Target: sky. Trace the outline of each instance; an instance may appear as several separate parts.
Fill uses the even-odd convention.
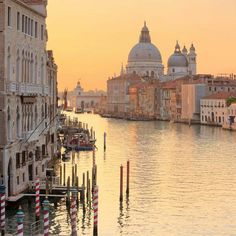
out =
[[[191,43],[194,43],[197,55],[197,72],[202,74],[205,73],[209,74],[236,73],[236,0],[116,0],[48,0],[48,12],[47,25],[49,38],[48,45],[48,49],[54,50],[54,57],[58,67],[58,87],[60,92],[66,88],[71,90],[75,87],[78,79],[85,90],[94,89],[106,89],[106,82],[109,76],[119,75],[122,63],[126,65],[129,52],[134,45],[138,42],[140,32],[145,20],[149,29],[152,41],[160,51],[166,71],[168,57],[173,53],[176,41],[177,39],[181,46],[186,45],[188,49]]]

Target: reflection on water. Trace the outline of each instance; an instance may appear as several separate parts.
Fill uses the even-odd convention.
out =
[[[101,236],[125,235],[131,235],[192,236],[212,235],[223,236],[235,235],[236,229],[236,164],[235,143],[236,133],[225,131],[217,128],[202,126],[189,126],[181,124],[171,124],[167,122],[135,122],[101,118],[97,115],[87,114],[77,115],[81,121],[89,124],[96,131],[97,145],[96,160],[98,168],[99,200],[98,229]],[[60,200],[56,206],[51,202],[51,234],[70,235],[70,220],[64,199]],[[79,206],[78,225],[79,235],[92,235],[93,219],[93,213],[88,203]],[[125,196],[121,205],[119,201],[119,165],[124,164],[124,188],[126,184],[126,163],[129,158],[131,167],[130,186],[130,195],[127,200]],[[82,182],[82,173],[92,169],[92,153],[81,153],[74,158],[78,168],[79,181]],[[106,153],[103,152],[103,131],[107,132],[107,146]],[[67,164],[66,175],[71,175],[73,162],[69,160]],[[24,208],[26,212],[28,205]]]

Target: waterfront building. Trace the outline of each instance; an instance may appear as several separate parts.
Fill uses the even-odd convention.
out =
[[[107,96],[105,95],[101,95],[99,100],[98,105],[95,109],[94,111],[96,112],[94,113],[105,114],[107,113]]]
[[[0,147],[0,173],[6,188],[6,192],[7,196],[15,195],[27,189],[29,181],[35,180],[38,177],[42,178],[45,177],[46,168],[50,157],[48,148],[50,144],[49,136],[53,135],[53,131],[49,129],[50,119],[56,112],[55,89],[56,70],[55,64],[51,65],[52,57],[51,53],[46,51],[47,34],[46,25],[46,9],[47,1],[43,0],[6,0],[0,2],[0,107],[0,122],[1,126]],[[47,76],[47,71],[51,71],[50,75]]]
[[[227,116],[226,116],[228,109],[228,99],[232,98],[236,99],[236,93],[234,92],[217,92],[219,93],[212,94],[205,97],[201,99],[200,105],[201,107],[201,124],[214,125],[221,126],[225,123]]]
[[[57,141],[57,131],[59,123],[58,110],[58,96],[57,69],[57,65],[56,65],[54,60],[53,51],[49,50],[47,52],[47,76],[49,88],[49,95],[48,97],[49,101],[48,110],[49,108],[48,114],[49,112],[49,120],[47,138],[47,149],[50,157],[53,157],[57,150],[58,150]]]
[[[235,120],[236,114],[236,98],[228,107],[226,113],[225,120],[223,124],[223,128],[226,129],[232,130],[236,130],[236,118]]]
[[[137,84],[134,84],[129,87],[129,103],[130,105],[129,114],[131,117],[140,118],[144,118],[151,119],[156,118],[159,113],[158,107],[158,102],[160,102],[160,99],[158,99],[160,90],[159,80],[152,80],[150,81],[143,81]]]
[[[93,108],[93,109],[97,109],[99,105],[100,100],[102,96],[106,96],[106,92],[105,92],[101,90],[94,90],[84,91],[79,81],[78,80],[75,90],[75,96],[76,102],[75,106],[76,108],[80,108],[83,110]]]
[[[169,120],[177,122],[181,122],[182,104],[182,85],[190,83],[194,78],[187,76],[180,78],[177,79],[164,82],[161,83],[161,93],[160,101],[161,99],[160,115],[157,119],[164,120]]]
[[[129,86],[136,84],[142,81],[142,78],[136,74],[124,74],[114,78],[108,79],[107,84],[107,112],[113,115],[117,116],[121,116],[121,117],[126,115],[130,112],[129,95]]]
[[[207,85],[203,83],[192,83],[190,84],[183,84],[182,87],[182,97],[181,102],[182,100],[181,109],[182,107],[181,114],[181,120],[184,122],[189,122],[200,123],[200,100],[207,95]]]

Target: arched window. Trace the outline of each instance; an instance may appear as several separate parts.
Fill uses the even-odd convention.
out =
[[[25,74],[25,63],[24,56],[25,58],[24,53],[24,49],[22,52],[22,57],[21,62],[22,60],[21,66],[22,64],[21,76],[21,78],[22,76],[21,81],[24,82]]]
[[[10,109],[8,105],[7,114],[7,122],[8,132],[7,130],[8,136],[8,141],[11,141],[12,139],[12,131],[11,122],[11,118]]]
[[[41,60],[41,84],[44,84],[44,61],[42,57]]]
[[[37,127],[38,119],[37,105],[35,105],[35,112],[34,121],[35,129]]]
[[[41,117],[43,121],[44,118],[44,106],[42,104],[41,109]]]
[[[155,74],[154,71],[151,71],[151,77],[154,77]]]
[[[34,106],[30,105],[30,130],[33,130],[33,107]]]
[[[30,129],[30,112],[29,105],[27,105],[26,112],[27,120],[26,118],[27,126],[27,131],[31,130]]]
[[[37,65],[38,67],[37,60],[37,54],[35,57],[35,62],[34,75],[34,81],[36,85],[37,83]]]
[[[33,83],[34,81],[34,74],[33,76],[34,72],[34,67],[33,69],[34,65],[34,60],[33,53],[31,53],[30,68],[30,83]]]
[[[30,83],[30,54],[28,51],[27,58],[27,83]]]
[[[19,108],[17,105],[16,116],[16,133],[18,139],[20,136],[20,115]]]
[[[16,67],[16,82],[19,82],[19,75],[20,77],[19,73],[20,75],[19,69],[20,71],[20,54],[19,50],[17,50],[17,54]]]
[[[27,82],[28,73],[27,66],[28,60],[27,56],[27,52],[25,52],[25,66],[24,64],[25,68],[25,77],[24,80],[26,84]]]
[[[8,47],[8,51],[7,62],[7,78],[9,82],[11,79],[11,56],[10,47]]]

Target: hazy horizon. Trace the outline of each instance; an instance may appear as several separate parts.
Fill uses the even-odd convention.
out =
[[[141,0],[138,2],[133,0],[123,1],[114,0],[86,1],[80,2],[76,0],[60,0],[60,4],[55,0],[50,0],[48,4],[48,14],[47,25],[49,38],[48,45],[48,49],[53,49],[55,60],[59,68],[58,75],[58,87],[61,92],[66,86],[70,91],[75,87],[79,78],[84,89],[106,89],[106,81],[109,76],[118,75],[122,64],[126,65],[129,52],[134,45],[138,42],[139,35],[145,19],[150,32],[152,41],[160,50],[166,72],[166,64],[169,56],[173,53],[176,41],[177,39],[182,48],[185,44],[188,49],[193,41],[196,48],[197,58],[197,73],[219,74],[220,73],[236,73],[236,64],[234,56],[236,49],[236,31],[236,17],[235,13],[236,5],[236,0],[230,0],[226,1],[220,0],[208,0],[207,2],[202,0],[192,0],[194,1],[181,0],[177,2],[173,0]]]

